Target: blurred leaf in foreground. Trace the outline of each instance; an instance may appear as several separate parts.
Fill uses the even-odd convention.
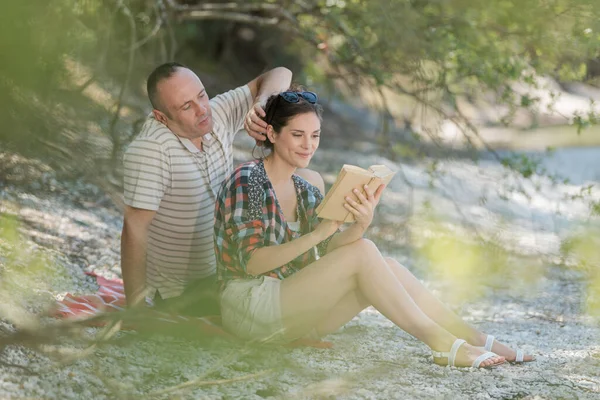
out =
[[[572,235],[562,242],[561,249],[564,258],[573,258],[577,268],[586,274],[587,288],[587,292],[583,293],[584,301],[587,313],[594,317],[600,317],[600,229],[596,227],[591,227],[580,233]]]

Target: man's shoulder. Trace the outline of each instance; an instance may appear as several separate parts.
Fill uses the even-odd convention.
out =
[[[141,130],[129,145],[127,151],[134,149],[145,148],[158,148],[165,149],[173,145],[177,146],[179,142],[178,142],[177,138],[169,128],[152,117],[148,117],[143,125]]]

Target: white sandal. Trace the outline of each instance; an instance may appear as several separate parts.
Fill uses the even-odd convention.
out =
[[[455,366],[455,361],[458,350],[466,341],[462,339],[456,339],[451,348],[450,352],[440,352],[432,351],[433,357],[436,358],[447,358],[449,366]],[[495,353],[489,351],[476,358],[472,363],[471,367],[480,368],[481,363],[484,361],[497,356]],[[487,368],[499,365],[500,364],[493,364],[484,368]]]
[[[485,346],[481,347],[477,347],[485,350],[491,353],[495,337],[492,335],[487,335]],[[516,351],[516,357],[514,361],[507,361],[511,363],[524,363],[524,352],[520,349],[517,348],[515,351]],[[533,361],[533,357],[532,360],[527,360],[529,361]]]

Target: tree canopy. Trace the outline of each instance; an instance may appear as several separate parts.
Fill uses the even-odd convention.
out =
[[[221,1],[131,0],[100,1],[56,0],[52,2],[34,0],[6,5],[2,17],[0,84],[4,106],[0,112],[6,127],[0,137],[8,149],[43,152],[88,145],[90,141],[106,140],[112,150],[100,157],[114,163],[121,148],[132,134],[132,126],[148,109],[131,98],[143,98],[142,81],[155,64],[175,58],[183,59],[209,72],[226,71],[244,79],[282,62],[290,65],[305,82],[334,90],[351,102],[359,98],[382,113],[381,132],[386,140],[396,140],[385,135],[390,123],[402,122],[435,140],[437,125],[430,120],[451,119],[463,132],[469,144],[477,143],[477,127],[464,115],[457,98],[475,102],[482,97],[507,107],[499,123],[509,124],[516,109],[536,108],[537,97],[513,90],[516,82],[536,88],[538,76],[550,76],[560,81],[598,82],[600,49],[600,4],[593,0],[397,0],[300,0],[225,2]],[[565,119],[583,128],[597,121],[597,113],[582,109],[581,114]],[[107,94],[103,105],[83,94],[91,83],[98,83]],[[133,107],[133,116],[123,111]],[[90,120],[100,127],[90,129]]]

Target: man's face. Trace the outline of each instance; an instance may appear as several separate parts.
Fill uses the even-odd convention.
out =
[[[157,86],[158,98],[163,108],[168,112],[165,113],[154,109],[155,118],[162,122],[177,135],[190,139],[195,139],[203,136],[212,131],[213,127],[212,115],[209,103],[209,98],[203,85],[197,75],[187,68],[178,68],[174,75],[159,82]]]

